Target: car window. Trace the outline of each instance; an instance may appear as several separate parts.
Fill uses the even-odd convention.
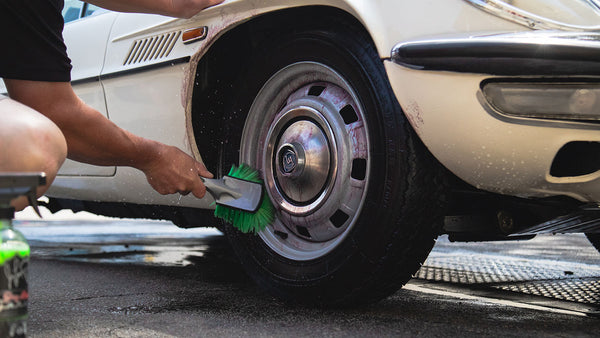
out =
[[[64,3],[64,7],[62,11],[62,15],[65,23],[76,20],[76,19],[80,18],[80,14],[82,9],[84,5],[84,3],[78,0],[65,0]]]
[[[80,18],[87,17],[93,15],[94,13],[101,12],[103,9],[97,6],[83,2],[79,0],[65,0],[63,9],[62,14],[65,23],[71,22]]]
[[[82,17],[85,17],[90,16],[96,12],[96,10],[102,10],[101,8],[92,4],[86,4]]]

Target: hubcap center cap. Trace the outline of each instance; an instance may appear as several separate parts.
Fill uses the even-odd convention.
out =
[[[300,158],[298,152],[295,148],[296,145],[285,144],[279,151],[280,161],[280,168],[279,168],[284,175],[292,175],[296,170],[301,173],[304,162],[304,158]]]
[[[274,169],[278,190],[291,203],[298,206],[310,204],[320,196],[330,178],[331,153],[328,139],[321,127],[311,119],[307,118],[298,120],[282,128],[279,139],[275,148]]]

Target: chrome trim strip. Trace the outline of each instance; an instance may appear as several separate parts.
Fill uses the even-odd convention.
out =
[[[510,5],[503,1],[495,0],[464,0],[475,7],[504,19],[509,20],[533,29],[554,29],[572,31],[595,31],[600,30],[600,25],[591,26],[571,25],[543,17]],[[592,0],[587,0],[587,2],[600,10],[598,3]]]
[[[161,68],[174,66],[180,64],[189,63],[191,58],[188,56],[179,58],[145,66],[115,72],[103,74],[99,76],[95,76],[87,78],[77,79],[78,80],[71,81],[71,85],[77,85],[85,83],[94,82],[110,79],[137,73],[147,71],[153,70]]]
[[[170,60],[148,65],[144,66],[110,73],[102,74],[100,76],[100,81],[111,79],[123,76],[137,73],[156,69],[161,68],[174,66],[179,64],[188,63],[192,57],[188,56],[183,57]]]

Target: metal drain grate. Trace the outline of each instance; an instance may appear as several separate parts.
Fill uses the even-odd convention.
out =
[[[538,260],[489,255],[462,255],[439,253],[432,253],[417,274],[416,278],[433,281],[460,284],[476,284],[497,289],[578,302],[594,304],[600,304],[600,266],[596,265],[548,260]]]
[[[587,280],[575,279],[544,281],[538,281],[510,284],[496,285],[490,286],[497,289],[527,294],[541,296],[563,300],[572,301],[581,303],[600,304],[600,278]]]

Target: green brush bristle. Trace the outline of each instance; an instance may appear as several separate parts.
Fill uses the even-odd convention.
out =
[[[275,210],[266,193],[264,193],[262,199],[261,204],[257,211],[253,213],[220,205],[216,205],[214,215],[228,222],[241,231],[245,233],[253,232],[256,233],[262,230],[274,221]],[[248,181],[262,184],[263,183],[259,176],[259,172],[242,163],[239,167],[232,166],[228,176]]]

